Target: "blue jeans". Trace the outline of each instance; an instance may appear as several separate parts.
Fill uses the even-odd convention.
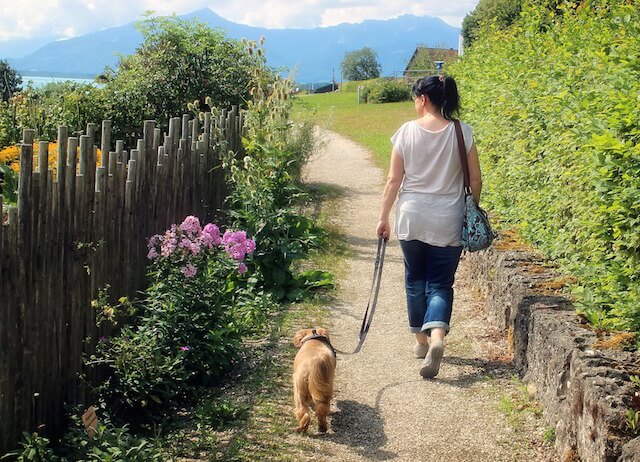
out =
[[[425,332],[428,336],[432,328],[443,328],[448,332],[452,312],[454,275],[457,269],[463,246],[451,247],[436,247],[417,240],[404,241],[399,240],[404,255],[405,271],[405,282],[410,332],[414,333]]]

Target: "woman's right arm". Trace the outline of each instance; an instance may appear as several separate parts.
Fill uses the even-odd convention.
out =
[[[468,156],[468,162],[470,182],[471,191],[474,198],[477,204],[481,203],[480,202],[480,198],[482,187],[482,179],[479,160],[478,154],[475,143],[474,143],[469,151]]]
[[[377,235],[388,239],[391,232],[389,219],[389,215],[396,198],[404,176],[404,163],[403,159],[394,148],[391,155],[389,172],[383,194],[382,203],[377,230]]]

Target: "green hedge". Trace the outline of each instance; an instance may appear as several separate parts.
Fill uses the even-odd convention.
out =
[[[374,79],[367,81],[360,93],[361,101],[374,104],[398,102],[406,101],[411,99],[411,89],[410,85],[400,80],[394,80],[384,79]]]
[[[485,179],[486,199],[503,220],[517,226],[524,237],[556,260],[579,280],[575,290],[579,303],[591,318],[600,319],[605,327],[639,330],[640,322],[640,175],[640,1],[610,0],[561,5],[553,13],[543,8],[525,7],[519,21],[507,30],[486,30],[461,61],[452,68],[462,94],[465,119],[474,127]]]

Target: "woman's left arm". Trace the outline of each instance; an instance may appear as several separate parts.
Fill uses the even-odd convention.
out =
[[[474,143],[469,151],[468,156],[468,162],[470,182],[471,191],[474,198],[477,204],[479,204],[482,187],[482,179],[480,167],[479,158],[477,150],[475,143]]]

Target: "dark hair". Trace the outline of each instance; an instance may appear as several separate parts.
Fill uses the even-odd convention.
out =
[[[454,114],[458,112],[460,105],[456,82],[452,77],[446,76],[428,76],[417,80],[412,89],[413,95],[417,97],[423,95],[428,97],[429,101],[439,109],[444,117],[448,119],[452,119]]]

